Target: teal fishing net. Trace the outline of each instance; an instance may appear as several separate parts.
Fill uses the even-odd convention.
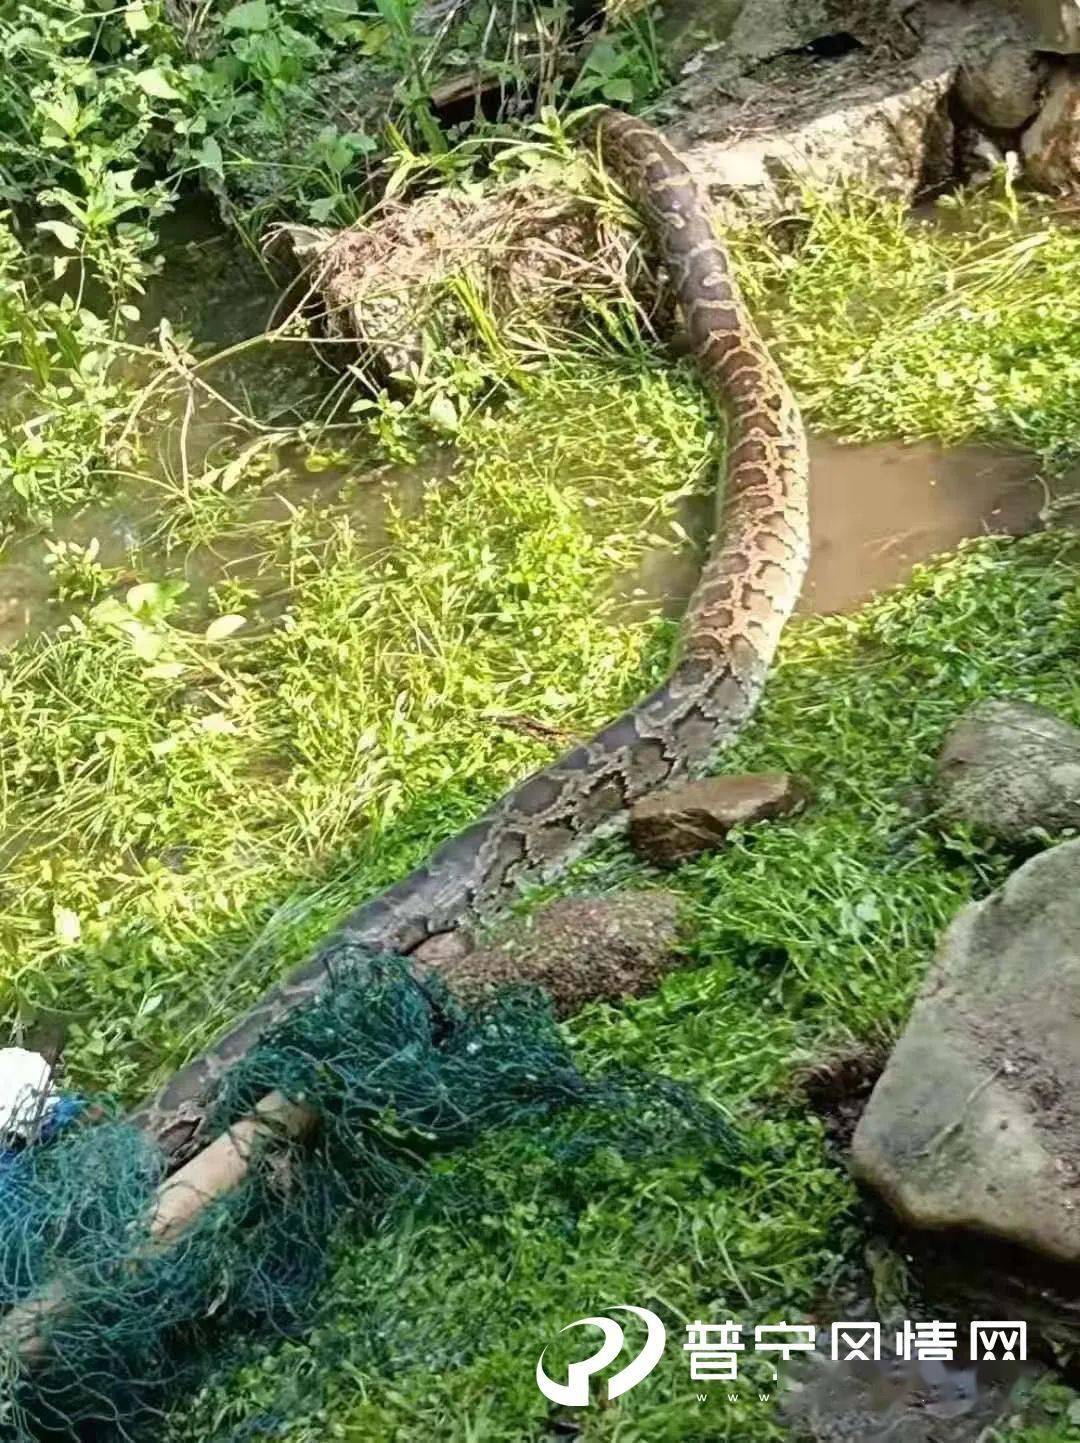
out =
[[[0,1175],[0,1437],[20,1443],[43,1439],[142,1439],[158,1437],[169,1403],[196,1386],[235,1339],[303,1328],[326,1272],[333,1239],[342,1225],[372,1228],[427,1185],[429,1161],[490,1129],[532,1123],[543,1137],[542,1121],[580,1109],[580,1126],[551,1130],[551,1145],[568,1168],[600,1146],[638,1156],[705,1136],[713,1157],[730,1166],[738,1159],[738,1140],[718,1114],[672,1083],[623,1071],[587,1078],[578,1071],[543,992],[508,988],[482,1004],[464,1006],[436,982],[418,982],[398,956],[372,956],[345,945],[333,959],[336,982],[319,1001],[293,1015],[225,1076],[216,1104],[216,1126],[225,1127],[272,1089],[318,1108],[320,1127],[304,1143],[280,1140],[260,1150],[242,1185],[212,1205],[169,1246],[149,1244],[154,1195],[165,1174],[162,1154],[137,1130],[120,1118],[71,1125],[54,1140],[18,1153]]]

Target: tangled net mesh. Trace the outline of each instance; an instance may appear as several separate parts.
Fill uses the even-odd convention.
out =
[[[365,954],[345,943],[333,960],[336,982],[317,1002],[291,1016],[225,1076],[215,1106],[215,1128],[227,1127],[273,1088],[318,1110],[321,1124],[313,1138],[263,1147],[239,1188],[215,1201],[167,1247],[152,1241],[150,1227],[156,1191],[165,1177],[164,1157],[143,1133],[118,1117],[65,1131],[55,1141],[20,1152],[0,1178],[0,1363],[0,1438],[17,1440],[157,1437],[170,1402],[199,1385],[227,1346],[275,1328],[294,1332],[309,1317],[339,1223],[370,1228],[425,1185],[426,1161],[492,1130],[583,1108],[581,1127],[551,1131],[551,1145],[568,1164],[601,1145],[635,1156],[705,1136],[713,1157],[734,1165],[739,1151],[735,1135],[719,1115],[672,1082],[621,1071],[586,1079],[576,1067],[543,991],[508,987],[486,1002],[465,1006],[436,981],[415,979],[403,958]]]

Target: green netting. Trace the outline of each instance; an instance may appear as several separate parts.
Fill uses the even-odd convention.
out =
[[[322,1121],[316,1135],[302,1144],[281,1142],[263,1150],[241,1188],[212,1207],[168,1248],[147,1248],[151,1202],[164,1173],[162,1157],[140,1132],[118,1118],[66,1132],[57,1141],[22,1152],[0,1177],[0,1304],[10,1321],[0,1324],[0,1438],[156,1438],[171,1399],[198,1384],[229,1341],[270,1329],[294,1330],[304,1325],[341,1221],[370,1227],[425,1186],[427,1160],[490,1129],[548,1118],[570,1107],[583,1109],[580,1127],[550,1134],[567,1163],[602,1144],[636,1156],[680,1138],[710,1139],[714,1156],[733,1163],[738,1145],[722,1118],[672,1083],[625,1072],[586,1079],[577,1070],[545,997],[538,990],[510,989],[482,1005],[462,1007],[437,984],[417,982],[401,957],[371,956],[345,945],[333,960],[338,980],[319,1002],[294,1015],[226,1076],[218,1101],[216,1122],[224,1126],[272,1088],[317,1107]],[[12,1305],[43,1298],[50,1304],[35,1318],[33,1355],[11,1329]]]

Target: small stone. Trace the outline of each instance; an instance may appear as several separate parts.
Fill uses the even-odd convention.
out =
[[[1062,69],[1052,77],[1041,111],[1022,137],[1021,145],[1027,178],[1034,184],[1046,190],[1061,193],[1080,190],[1080,73]]]
[[[792,813],[806,803],[810,791],[804,783],[788,773],[761,773],[717,777],[686,783],[651,794],[632,806],[629,823],[629,841],[640,857],[660,865],[669,865],[721,846],[732,827]]]
[[[1015,130],[1024,125],[1038,110],[1045,67],[1035,55],[1025,51],[1009,40],[997,47],[982,64],[970,63],[961,67],[957,80],[957,95],[970,114],[982,124],[996,130]]]
[[[957,127],[956,146],[958,177],[976,184],[987,184],[1001,166],[1017,166],[1017,158],[1014,152],[1004,150],[975,124]]]
[[[909,1226],[930,1229],[960,1229],[1004,1239],[1055,1259],[1080,1263],[1080,1030],[1080,841],[1070,841],[1039,854],[1014,873],[1000,891],[961,910],[945,933],[907,1026],[875,1088],[853,1138],[852,1161],[855,1176],[875,1187]]]
[[[465,956],[471,949],[471,942],[467,934],[461,930],[437,933],[426,939],[415,948],[410,955],[413,960],[421,964],[423,970],[437,970]]]
[[[679,943],[679,896],[661,889],[617,893],[601,897],[567,897],[543,904],[526,916],[507,921],[480,947],[439,967],[439,976],[455,994],[471,1000],[504,986],[523,983],[539,985],[549,994],[560,1017],[571,1015],[593,1000],[613,1001],[654,990],[667,973],[686,964]]]
[[[1003,698],[983,700],[965,713],[948,733],[937,760],[933,799],[938,820],[964,823],[986,834],[1007,842],[1021,841],[1036,831],[1059,832],[1080,826],[1080,730],[1043,708],[1023,701]]]

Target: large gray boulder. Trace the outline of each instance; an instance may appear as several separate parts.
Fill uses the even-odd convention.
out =
[[[939,820],[965,822],[981,833],[1014,843],[1038,831],[1059,832],[1080,826],[1080,730],[1043,708],[1023,701],[1004,698],[981,701],[962,716],[947,736],[936,762],[935,804]]]
[[[726,75],[746,72],[756,64],[819,44],[827,51],[829,40],[846,35],[857,44],[879,46],[897,35],[905,5],[899,0],[669,0],[662,5],[658,31],[666,45],[668,63],[684,61],[696,46],[709,45],[707,63]]]
[[[703,23],[685,28],[680,58],[693,48],[685,42],[701,36],[700,48],[683,61],[679,80],[657,109],[670,138],[686,157],[725,221],[736,220],[743,209],[762,215],[799,205],[800,187],[865,186],[909,201],[930,186],[955,179],[955,142],[951,97],[960,67],[977,74],[1005,44],[1025,57],[1033,46],[1025,26],[1001,0],[936,0],[911,4],[896,0],[754,0],[733,19],[725,6],[718,31]],[[1013,112],[1022,105],[1014,85],[1005,92]],[[699,10],[711,12],[710,0],[692,0]],[[684,8],[671,0],[672,14]]]
[[[1059,193],[1074,193],[1080,190],[1080,77],[1072,67],[1057,70],[1051,79],[1043,105],[1036,118],[1025,132],[1021,143],[1026,177],[1040,188]]]
[[[1038,110],[1046,71],[1045,62],[1009,38],[995,48],[984,60],[962,65],[957,78],[957,95],[970,114],[981,124],[995,130],[1016,130],[1023,126]]]
[[[830,104],[824,106],[810,88],[793,79],[790,88],[763,97],[755,124],[742,127],[736,122],[740,106],[724,101],[677,121],[668,131],[723,217],[745,210],[761,215],[793,206],[802,185],[826,189],[855,184],[903,199],[912,199],[923,184],[945,180],[951,169],[953,130],[946,103],[955,71],[946,59],[927,75],[900,74],[876,81],[862,70],[865,63],[857,56],[849,81],[838,75]],[[802,106],[790,103],[783,109],[774,101],[775,94],[811,96]]]
[[[1040,854],[1014,873],[1000,891],[961,910],[947,931],[907,1026],[876,1086],[854,1136],[851,1160],[856,1177],[876,1188],[907,1224],[926,1229],[966,1229],[1008,1240],[1055,1259],[1080,1263],[1080,841],[1071,841]]]

